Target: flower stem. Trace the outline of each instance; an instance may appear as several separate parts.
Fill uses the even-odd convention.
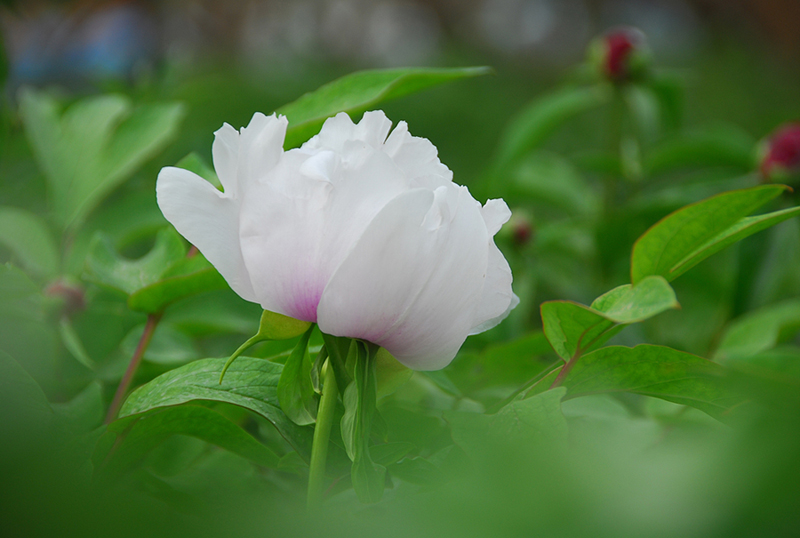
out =
[[[161,312],[148,315],[144,330],[126,371],[121,380],[108,411],[104,422],[107,424],[115,420],[128,390],[144,354],[151,340],[156,327],[162,316]]]
[[[322,387],[322,396],[319,405],[313,439],[309,473],[307,505],[309,511],[314,509],[320,505],[323,497],[327,453],[331,428],[333,422],[338,394],[338,388],[333,370],[327,359],[322,369],[323,382]]]

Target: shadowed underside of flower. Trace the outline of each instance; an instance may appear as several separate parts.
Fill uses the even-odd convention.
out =
[[[298,149],[282,150],[288,121],[283,116],[255,114],[248,126],[238,131],[226,123],[217,133],[212,149],[214,165],[225,192],[189,171],[171,167],[163,168],[157,182],[158,205],[170,223],[206,256],[239,295],[271,311],[318,324],[324,333],[367,340],[384,347],[408,367],[421,370],[438,369],[448,365],[468,335],[483,331],[499,323],[518,302],[511,289],[511,270],[492,238],[511,215],[503,200],[490,200],[482,207],[465,188],[452,182],[452,172],[439,161],[436,148],[427,139],[411,136],[404,121],[393,128],[382,111],[367,112],[357,125],[344,112],[327,120],[319,133]]]

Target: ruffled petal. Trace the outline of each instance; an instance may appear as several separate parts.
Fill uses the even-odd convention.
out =
[[[224,123],[222,127],[214,133],[215,139],[212,145],[212,157],[215,170],[226,193],[230,197],[234,197],[238,196],[238,177],[239,155],[239,133],[231,125]]]
[[[413,136],[409,133],[406,122],[401,120],[386,140],[384,151],[392,158],[395,163],[409,178],[414,186],[433,190],[452,181],[452,171],[439,161],[437,148],[427,139]]]
[[[397,196],[377,215],[349,255],[337,269],[323,292],[318,309],[318,322],[321,330],[334,335],[361,338],[383,346],[402,363],[417,370],[431,370],[443,368],[452,360],[472,327],[487,264],[487,236],[479,205],[465,188],[452,184],[432,192],[424,189],[414,189]]]
[[[488,234],[488,261],[485,279],[478,308],[476,310],[472,328],[469,334],[476,334],[492,328],[501,322],[520,301],[512,291],[512,274],[509,266],[505,258],[493,241],[493,237],[512,214],[503,200],[488,200],[481,211]]]
[[[250,278],[244,262],[239,237],[239,205],[233,197],[222,193],[204,179],[191,172],[179,168],[167,167],[161,170],[157,180],[156,191],[158,205],[167,219],[183,237],[196,246],[225,279],[234,291],[246,300],[257,302]]]

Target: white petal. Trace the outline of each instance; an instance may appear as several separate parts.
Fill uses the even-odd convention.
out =
[[[212,147],[212,155],[214,168],[226,193],[232,197],[236,197],[238,193],[239,138],[239,134],[231,125],[224,123],[222,127],[214,133],[215,137]]]
[[[407,124],[401,120],[386,140],[384,151],[390,155],[399,168],[408,176],[414,186],[426,188],[433,190],[452,181],[452,172],[439,161],[437,148],[427,139],[413,136],[408,132]]]
[[[204,179],[189,171],[172,167],[165,167],[159,174],[156,187],[158,205],[167,219],[187,240],[198,248],[227,281],[233,290],[246,300],[257,302],[255,294],[242,255],[239,238],[239,209],[237,201],[227,194],[222,193]]]
[[[492,328],[501,322],[520,301],[512,291],[512,274],[509,266],[504,256],[494,243],[493,237],[510,217],[511,213],[504,200],[488,200],[481,211],[489,235],[488,246],[488,261],[485,280],[479,305],[477,309],[470,334],[476,334]]]
[[[242,129],[240,139],[239,159],[240,163],[240,179],[245,181],[264,177],[268,171],[275,167],[283,152],[283,147],[288,121],[285,116],[278,116],[274,114],[267,116],[257,112],[252,118],[248,126]]]
[[[318,309],[318,322],[321,330],[335,335],[361,338],[383,346],[402,363],[417,370],[432,370],[444,367],[452,360],[470,330],[481,292],[487,261],[487,236],[479,205],[464,188],[452,184],[432,192],[422,189],[407,191],[394,199],[376,216],[350,254],[337,269],[323,292]]]

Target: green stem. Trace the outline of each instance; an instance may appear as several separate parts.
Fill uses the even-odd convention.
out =
[[[327,453],[330,433],[334,417],[336,404],[338,397],[338,388],[334,372],[327,359],[322,368],[323,383],[322,388],[322,396],[319,405],[313,440],[309,474],[307,505],[310,512],[321,504],[324,491],[324,485]]]

